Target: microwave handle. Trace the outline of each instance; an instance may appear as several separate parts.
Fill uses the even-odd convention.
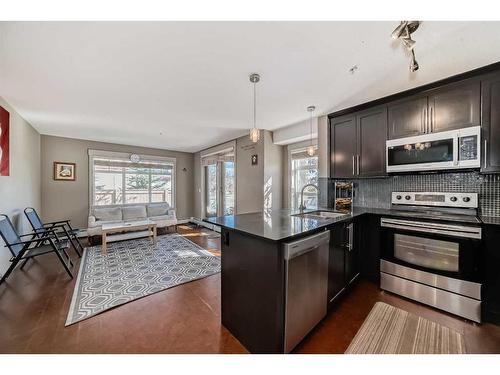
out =
[[[460,134],[457,135],[457,136],[453,138],[453,162],[454,166],[458,166],[459,164],[459,142]]]

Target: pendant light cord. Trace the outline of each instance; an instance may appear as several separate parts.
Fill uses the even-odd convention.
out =
[[[254,98],[253,98],[254,103],[253,107],[253,126],[255,130],[256,126],[256,82],[253,82],[253,94]]]

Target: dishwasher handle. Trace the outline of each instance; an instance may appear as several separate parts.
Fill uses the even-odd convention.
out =
[[[318,248],[323,245],[328,244],[330,239],[330,231],[326,231],[318,234],[307,237],[296,241],[283,244],[284,250],[284,259],[289,260],[297,257],[314,250]]]

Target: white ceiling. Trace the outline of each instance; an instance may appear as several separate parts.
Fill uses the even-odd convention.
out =
[[[307,105],[316,105],[318,114],[324,114],[427,83],[500,60],[500,22],[432,22],[423,23],[415,35],[417,60],[422,68],[415,74],[408,73],[409,58],[400,44],[391,40],[389,35],[398,22],[55,22],[0,22],[0,94],[41,133],[69,137],[193,152],[245,134],[252,121],[252,88],[247,76],[254,71],[260,73],[262,78],[258,86],[258,125],[266,129],[272,130],[307,119]],[[348,70],[355,65],[359,67],[353,76]]]

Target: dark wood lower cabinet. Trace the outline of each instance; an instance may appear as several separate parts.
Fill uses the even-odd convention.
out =
[[[223,229],[221,243],[221,301],[222,323],[251,353],[283,353],[284,321],[284,272],[283,251],[280,244],[241,234],[237,232]]]
[[[483,227],[484,231],[484,246],[483,250],[484,268],[483,309],[483,321],[500,324],[500,240],[500,225],[486,225]]]
[[[380,280],[380,257],[381,253],[380,249],[381,245],[380,215],[366,214],[359,222],[360,244],[362,255],[360,258],[360,266],[361,276],[367,279],[378,284]]]
[[[349,286],[357,277],[360,271],[359,264],[359,254],[360,250],[358,238],[358,228],[357,220],[351,222],[334,225],[331,229],[330,251],[329,258],[328,293],[328,302],[330,304],[347,290]]]

